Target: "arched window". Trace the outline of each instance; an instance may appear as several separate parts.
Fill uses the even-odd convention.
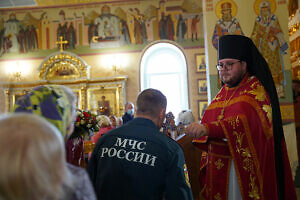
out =
[[[167,112],[171,111],[176,117],[180,111],[189,109],[188,96],[187,69],[186,60],[184,55],[182,51],[176,46],[170,43],[162,42],[164,43],[157,43],[149,47],[144,53],[141,62],[140,78],[141,84],[141,90],[149,88],[159,89],[167,98],[168,103],[167,106]]]

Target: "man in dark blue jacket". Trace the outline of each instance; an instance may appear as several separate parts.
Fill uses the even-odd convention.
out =
[[[133,120],[134,116],[134,104],[131,102],[127,102],[125,105],[125,112],[123,116],[122,117],[123,124],[125,124],[130,121]]]
[[[160,91],[153,89],[146,89],[140,93],[137,99],[137,114],[135,118],[123,126],[106,133],[98,140],[87,168],[89,174],[95,189],[98,199],[105,200],[117,200],[121,199],[128,200],[188,200],[193,199],[191,191],[184,157],[181,147],[173,140],[159,131],[164,120],[165,116],[167,102],[166,98]]]

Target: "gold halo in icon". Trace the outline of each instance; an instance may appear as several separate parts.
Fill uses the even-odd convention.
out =
[[[254,3],[254,10],[257,15],[260,15],[260,4],[264,1],[268,2],[270,5],[270,9],[272,14],[275,12],[276,8],[276,2],[273,0],[256,0]]]
[[[222,17],[222,12],[221,14],[222,8],[222,6],[230,4],[231,8],[231,13],[232,17],[235,17],[237,13],[237,7],[236,3],[232,0],[220,0],[216,5],[215,9],[216,15],[220,20]]]

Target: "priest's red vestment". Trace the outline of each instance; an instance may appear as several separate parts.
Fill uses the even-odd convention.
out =
[[[277,194],[277,190],[275,164],[273,129],[272,120],[272,109],[268,95],[263,87],[256,77],[250,77],[247,75],[237,87],[229,88],[225,85],[208,107],[205,112],[201,123],[205,125],[208,131],[208,136],[199,138],[194,140],[193,143],[203,150],[201,165],[200,181],[203,187],[202,194],[206,199],[228,199],[228,188],[231,163],[234,163],[234,168],[236,173],[241,194],[243,200],[256,199],[274,200],[278,199]],[[285,185],[285,199],[297,199],[291,173],[285,142],[283,139],[282,144],[284,161]]]

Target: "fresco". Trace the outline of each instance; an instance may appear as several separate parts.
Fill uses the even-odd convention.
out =
[[[89,53],[98,52],[102,49],[121,48],[133,50],[140,50],[146,45],[155,40],[169,40],[178,42],[185,46],[199,46],[204,44],[203,39],[203,21],[201,1],[194,1],[190,0],[178,1],[177,5],[162,1],[148,1],[148,3],[142,6],[138,3],[126,6],[126,2],[120,2],[117,4],[104,5],[103,3],[87,4],[67,7],[43,8],[24,8],[24,10],[11,10],[3,11],[0,17],[0,54],[2,57],[8,54],[17,55],[15,54],[45,55],[58,50],[61,35],[64,41],[63,49],[76,53]]]
[[[244,35],[239,22],[237,18],[235,18],[235,17],[237,13],[237,6],[235,2],[231,0],[220,0],[216,5],[215,11],[217,16],[219,19],[216,23],[213,34],[212,39],[213,46],[217,49],[218,49],[218,42],[219,38],[223,35],[232,35],[230,34],[239,35]]]
[[[266,60],[268,64],[274,80],[277,91],[279,97],[285,97],[284,87],[286,84],[286,80],[285,67],[283,59],[283,55],[287,54],[288,45],[285,39],[277,17],[273,14],[276,9],[276,2],[273,0],[265,1],[267,0],[256,0],[254,4],[254,9],[257,16],[254,27],[252,32],[251,37],[253,41],[259,50]]]
[[[284,62],[284,55],[287,55],[288,44],[285,38],[278,19],[275,14],[277,4],[275,0],[255,0],[253,4],[254,12],[256,15],[251,34],[246,34],[246,36],[250,37],[268,63],[271,72],[274,80],[278,95],[281,99],[285,97],[285,88],[287,81],[286,69]],[[238,5],[232,0],[220,0],[216,2],[215,11],[216,15],[219,19],[216,22],[212,36],[212,45],[217,51],[218,47],[218,41],[221,36],[230,34],[239,35],[244,35],[241,26],[241,24],[236,17],[238,10]],[[243,25],[246,26],[250,23],[248,21]]]

